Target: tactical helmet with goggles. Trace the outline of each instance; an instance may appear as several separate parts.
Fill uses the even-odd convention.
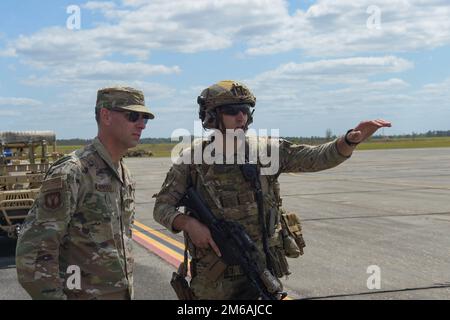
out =
[[[199,107],[199,116],[202,121],[203,127],[209,129],[218,128],[218,108],[221,107],[219,110],[223,109],[225,114],[236,114],[241,111],[248,114],[247,126],[253,122],[253,110],[251,113],[250,109],[255,107],[256,98],[248,88],[243,84],[236,81],[228,80],[223,80],[203,90],[197,100]],[[250,112],[247,113],[247,108]]]

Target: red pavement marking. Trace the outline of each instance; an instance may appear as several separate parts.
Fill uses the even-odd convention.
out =
[[[162,258],[163,259],[176,268],[178,268],[179,265],[181,261],[173,257],[155,246],[150,242],[136,234],[133,234],[133,239],[141,245],[145,247],[147,249],[151,251]]]

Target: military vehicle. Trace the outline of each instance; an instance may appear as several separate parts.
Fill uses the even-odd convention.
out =
[[[138,149],[134,150],[130,150],[126,153],[125,157],[149,157],[153,156],[153,153],[150,151],[149,151],[142,149]]]
[[[56,160],[59,155],[56,151],[56,140],[55,133],[50,131],[27,131],[25,132],[0,132],[0,236],[5,235],[11,238],[16,238],[22,224],[34,202],[37,196],[45,174],[52,162]],[[49,154],[49,147],[53,149]]]

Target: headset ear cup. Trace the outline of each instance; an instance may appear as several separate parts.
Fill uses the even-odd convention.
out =
[[[204,106],[206,101],[206,98],[204,96],[200,95],[199,97],[198,95],[197,102],[200,106]]]

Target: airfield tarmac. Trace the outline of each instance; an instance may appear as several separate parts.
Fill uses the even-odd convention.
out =
[[[306,243],[305,254],[297,259],[289,259],[292,274],[283,281],[291,299],[450,299],[450,148],[412,149],[356,151],[352,157],[340,166],[322,172],[281,175],[280,180],[284,207],[289,211],[296,212],[303,220],[303,233]],[[137,204],[135,241],[135,299],[177,299],[168,282],[182,254],[182,235],[170,233],[153,220],[152,213],[154,202],[152,195],[158,191],[171,164],[170,158],[131,158],[126,161],[137,182],[136,200]],[[0,299],[30,299],[18,283],[14,263],[13,242],[0,238]],[[369,266],[377,266],[380,273],[380,289],[368,288],[368,279],[374,276],[368,272]]]

